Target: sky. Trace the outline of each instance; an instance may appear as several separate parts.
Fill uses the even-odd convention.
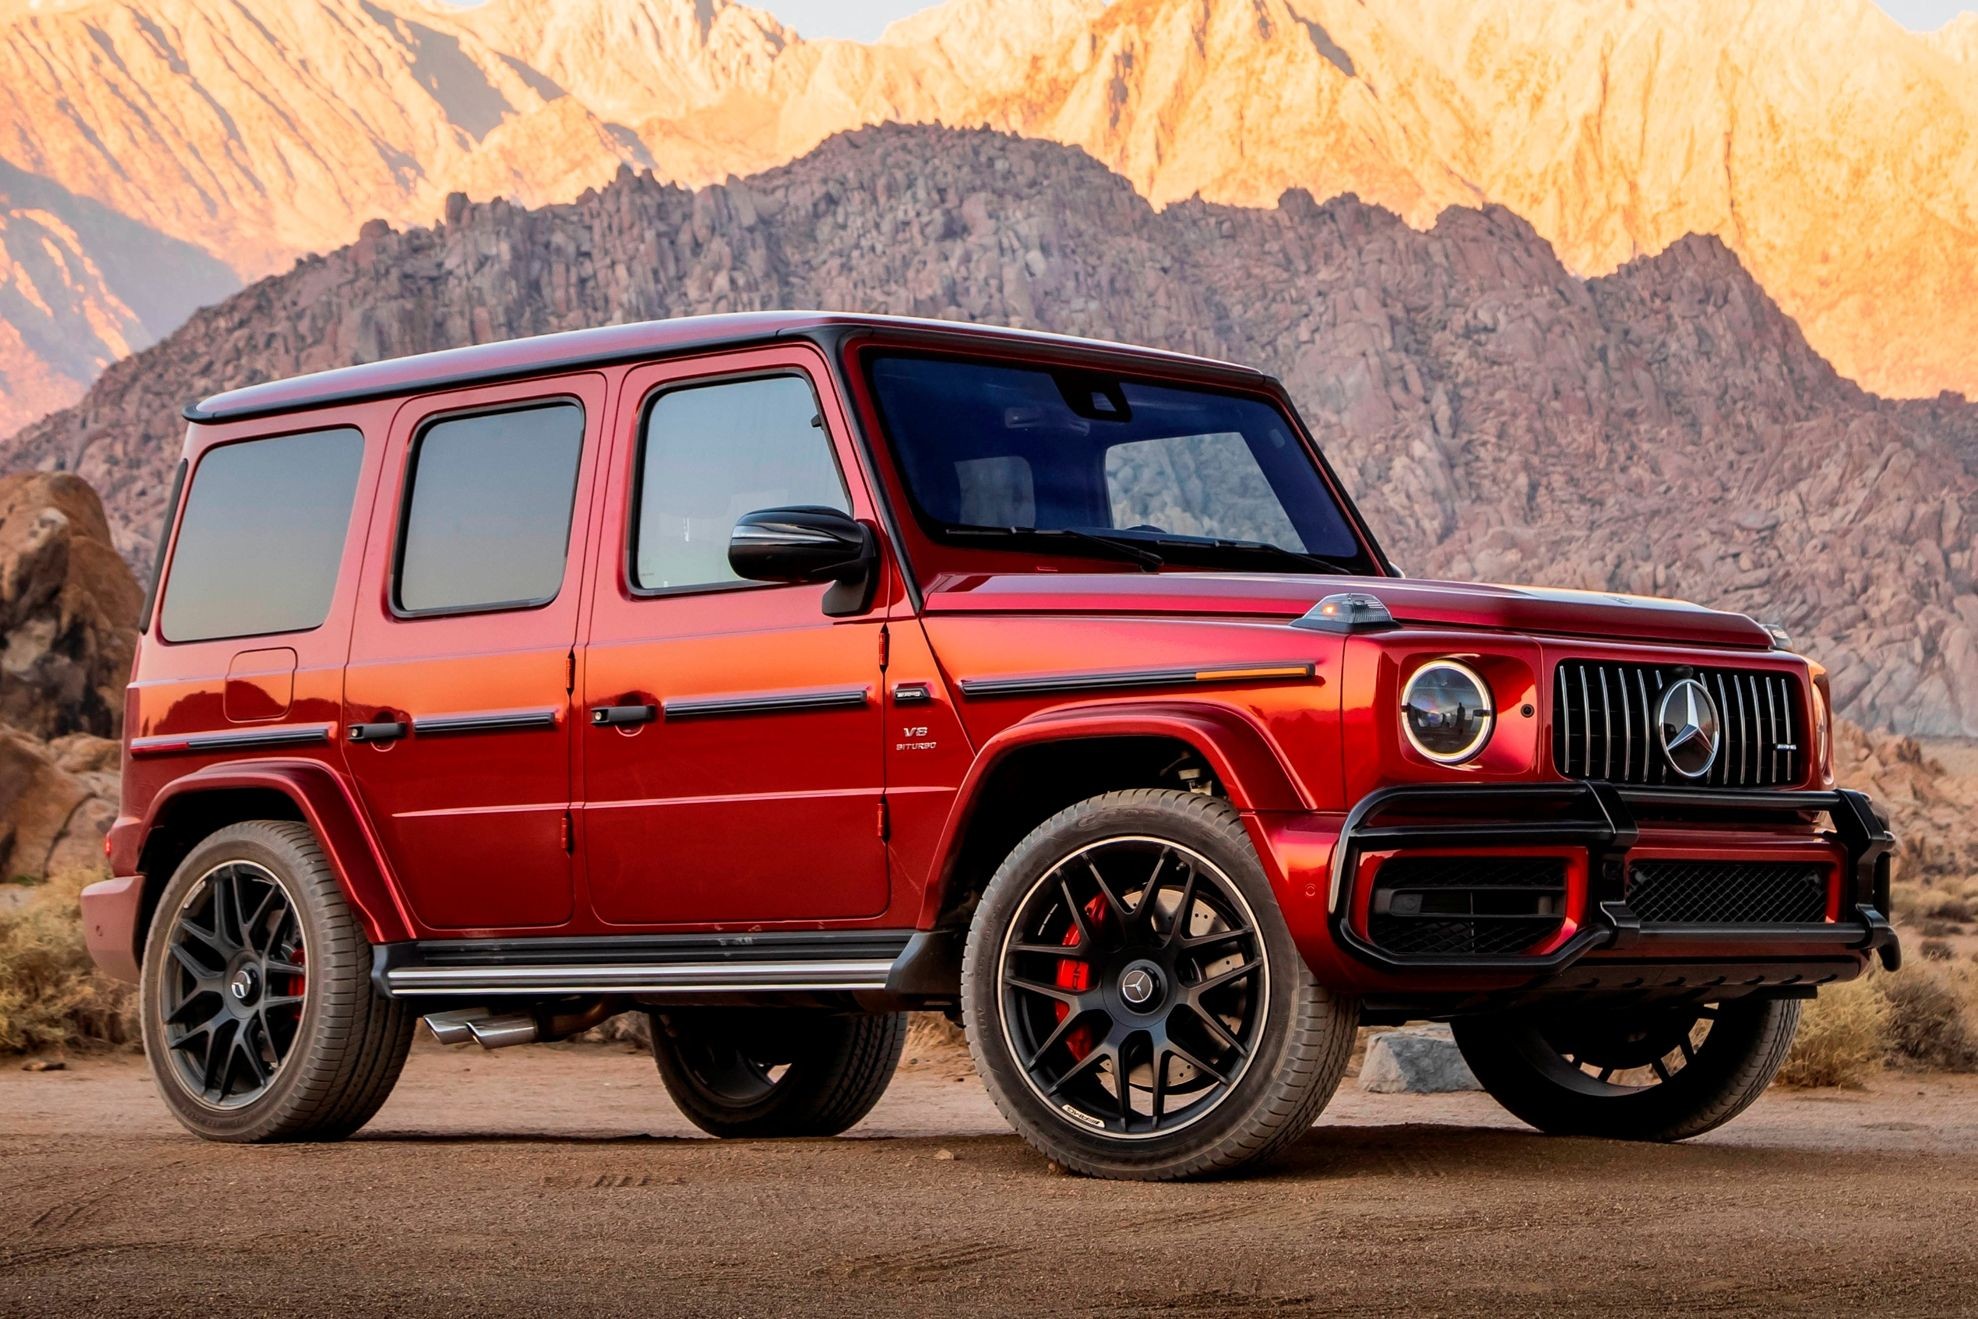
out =
[[[1978,4],[1968,0],[1878,0],[1882,8],[1905,26],[1918,31],[1928,31],[1937,29],[1961,12],[1978,10]],[[858,7],[847,4],[848,9]]]
[[[889,22],[929,6],[926,0],[752,0],[759,7],[771,11],[780,21],[809,38],[836,37],[866,41],[875,40]],[[1921,31],[1935,30],[1960,12],[1978,9],[1978,0],[1878,0],[1884,10],[1910,29]]]
[[[757,7],[768,10],[789,27],[810,38],[836,37],[864,41],[875,40],[891,21],[930,6],[929,0],[746,0]],[[1903,25],[1917,31],[1935,30],[1961,12],[1978,11],[1978,0],[1877,0],[1881,7]],[[474,3],[478,0],[453,0],[457,3]]]
[[[837,37],[865,41],[875,40],[890,21],[930,6],[927,0],[750,0],[756,7],[768,10],[787,26],[810,38]]]

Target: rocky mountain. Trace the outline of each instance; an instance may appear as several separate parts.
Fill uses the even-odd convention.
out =
[[[197,394],[275,376],[469,342],[647,317],[791,306],[863,309],[1006,323],[1113,337],[1256,362],[1284,376],[1378,531],[1413,573],[1685,595],[1782,623],[1833,667],[1841,707],[1863,722],[1919,733],[1978,733],[1978,585],[1970,539],[1978,498],[1978,407],[1952,399],[1892,403],[1838,376],[1718,239],[1695,236],[1591,281],[1574,275],[1532,226],[1502,207],[1449,210],[1426,232],[1364,201],[1289,192],[1269,210],[1184,201],[1157,211],[1126,181],[1081,152],[989,132],[893,126],[840,136],[787,167],[693,192],[630,172],[574,203],[537,209],[452,198],[440,226],[399,231],[375,222],[354,245],[247,288],[154,347],[112,367],[79,405],[27,429],[5,460],[80,473],[104,493],[120,550],[145,562],[182,432],[177,409]]]
[[[0,162],[217,259],[242,280],[349,241],[366,219],[426,224],[453,190],[533,204],[572,199],[625,163],[689,185],[787,163],[838,131],[889,121],[993,127],[1084,148],[1159,206],[1193,198],[1266,208],[1291,187],[1322,199],[1352,193],[1427,229],[1447,207],[1503,206],[1528,220],[1576,274],[1603,275],[1696,231],[1722,240],[1843,374],[1888,395],[1978,392],[1978,299],[1970,295],[1978,233],[1978,23],[1908,34],[1867,0],[1388,0],[956,0],[897,24],[876,44],[805,40],[762,11],[721,0],[496,0],[459,10],[428,0],[71,0],[0,3]],[[2,304],[0,434],[82,387],[95,361],[148,337],[114,330],[134,297],[167,309],[142,321],[151,334],[216,293],[173,260],[148,261],[141,291],[94,278],[113,242],[82,237],[67,285],[44,280],[38,338]]]
[[[0,478],[0,744],[0,881],[100,863],[100,839],[115,814],[124,687],[132,660],[141,591],[112,545],[102,503],[86,483],[71,474],[22,473]]]
[[[74,401],[105,366],[177,327],[191,307],[217,300],[238,287],[230,268],[193,244],[171,238],[96,201],[81,198],[45,178],[25,173],[0,159],[0,431]]]

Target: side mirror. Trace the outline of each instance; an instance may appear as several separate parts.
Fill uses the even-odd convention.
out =
[[[746,580],[791,583],[833,582],[824,599],[824,613],[835,616],[859,613],[869,606],[877,581],[878,550],[872,529],[839,510],[816,506],[795,506],[754,511],[739,519],[731,534],[728,554],[731,570]]]

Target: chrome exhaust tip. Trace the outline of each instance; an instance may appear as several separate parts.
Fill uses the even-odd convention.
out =
[[[443,1045],[456,1045],[469,1043],[475,1038],[470,1027],[470,1022],[488,1017],[491,1013],[485,1008],[472,1008],[432,1014],[423,1017],[424,1023],[436,1041]]]
[[[427,1015],[422,1019],[434,1038],[444,1046],[475,1042],[487,1049],[564,1039],[596,1026],[621,1004],[609,998],[560,1005],[566,1009],[558,1012],[553,1005],[530,1012],[498,1012],[487,1006],[456,1009]]]
[[[494,1049],[535,1042],[539,1038],[540,1028],[535,1017],[525,1014],[512,1014],[501,1016],[482,1016],[466,1022],[465,1026],[474,1041],[486,1049]]]

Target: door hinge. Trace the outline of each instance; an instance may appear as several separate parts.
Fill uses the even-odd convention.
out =
[[[575,672],[575,658],[574,649],[566,654],[566,694],[574,692]]]
[[[878,666],[882,673],[887,669],[890,657],[890,633],[886,624],[882,624],[878,631]]]
[[[877,836],[882,842],[890,839],[890,814],[887,800],[882,796],[877,802]]]
[[[562,813],[561,828],[561,844],[564,851],[568,854],[574,852],[574,825],[572,813],[567,810]]]

